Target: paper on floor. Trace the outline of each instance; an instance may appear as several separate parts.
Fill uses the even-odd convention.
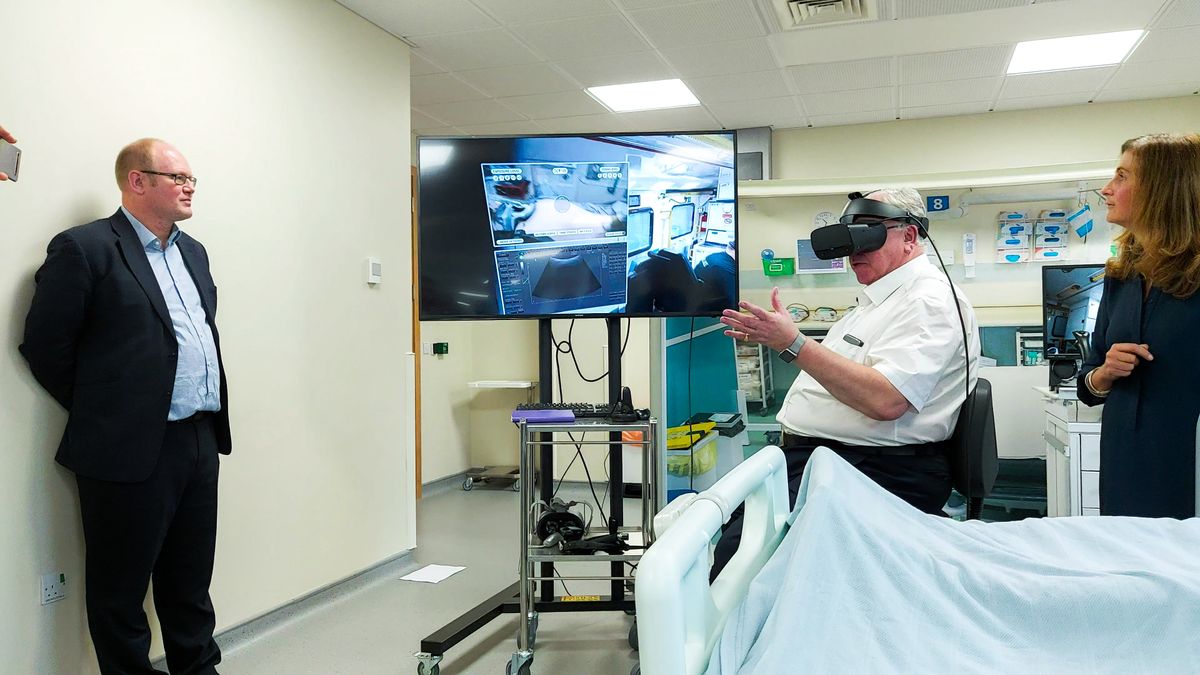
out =
[[[465,566],[457,566],[430,564],[411,573],[402,577],[401,580],[430,583],[438,583],[465,569]]]

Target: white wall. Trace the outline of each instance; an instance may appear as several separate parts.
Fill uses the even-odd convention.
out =
[[[1193,132],[1200,126],[1200,96],[1102,104],[839,127],[775,131],[773,138],[773,176],[780,181],[826,181],[839,178],[867,189],[882,178],[896,184],[938,173],[941,177],[996,175],[1035,166],[1072,166],[1098,162],[1116,163],[1121,143],[1131,137],[1160,131]],[[795,240],[811,233],[814,215],[822,210],[839,214],[846,201],[843,195],[804,197],[740,198],[742,298],[765,304],[775,279],[764,278],[757,252],[770,247],[780,256],[794,256]],[[961,284],[973,303],[982,308],[1010,306],[1040,307],[1040,278],[1037,263],[982,269],[977,279]],[[1012,206],[999,205],[973,206],[965,219],[932,222],[931,232],[942,251],[953,250],[956,271],[962,265],[961,234],[977,232],[980,268],[989,268],[995,257],[992,226],[997,212]],[[854,304],[858,286],[851,272],[840,277],[802,277],[778,279],[784,302],[843,307]],[[1103,200],[1090,194],[1096,228],[1086,245],[1072,245],[1077,260],[1091,262],[1105,260],[1109,240],[1116,233],[1103,220]],[[987,189],[976,192],[1032,192],[1070,188],[1076,184],[1058,184]],[[1028,202],[1032,209],[1071,206],[1074,202]],[[956,201],[963,190],[939,190]],[[1088,187],[1100,188],[1104,181],[1092,181]],[[979,318],[986,323],[986,309]]]
[[[998,171],[1015,168],[1116,161],[1122,141],[1145,133],[1195,131],[1200,124],[1200,95],[1176,98],[1112,103],[890,122],[866,125],[776,131],[773,137],[773,177],[777,179],[827,179],[837,177],[856,179],[866,176],[908,176],[931,173]]]
[[[427,483],[464,471],[471,465],[472,459],[470,454],[472,409],[477,390],[468,388],[468,382],[486,378],[478,377],[474,370],[475,354],[472,323],[459,321],[447,322],[421,322],[421,343],[448,342],[450,353],[443,355],[422,354],[421,359],[421,482]]]
[[[4,3],[5,63],[0,70],[0,123],[14,132],[25,152],[20,183],[0,185],[0,309],[5,347],[0,363],[0,453],[7,463],[0,475],[0,670],[16,673],[84,673],[96,670],[82,619],[82,546],[73,478],[51,460],[66,416],[33,381],[16,349],[46,242],[61,229],[112,213],[119,202],[111,167],[121,145],[140,136],[162,136],[182,149],[199,178],[194,218],[182,226],[207,244],[221,296],[219,321],[230,387],[234,454],[222,461],[219,536],[213,593],[220,629],[235,625],[413,546],[408,420],[405,359],[412,323],[409,289],[409,48],[330,0],[219,0],[185,3],[42,0]],[[36,587],[41,572],[66,571],[70,596],[55,605],[40,607]],[[385,260],[385,284],[369,289],[363,281],[363,259],[370,254]]]

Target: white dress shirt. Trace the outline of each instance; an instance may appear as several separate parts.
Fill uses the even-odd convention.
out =
[[[957,297],[966,327],[970,356],[970,380],[972,389],[977,381],[980,346],[975,312],[963,293],[956,286],[952,296],[950,284],[941,271],[921,255],[862,289],[857,306],[831,327],[823,345],[840,355],[879,371],[907,400],[910,408],[895,421],[876,421],[836,399],[811,376],[802,371],[791,386],[777,418],[787,432],[798,435],[831,439],[854,445],[889,446],[935,442],[951,437],[966,393],[962,329],[951,297]]]

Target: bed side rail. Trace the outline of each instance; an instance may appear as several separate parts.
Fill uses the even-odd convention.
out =
[[[672,514],[672,521],[665,531],[656,531],[657,539],[640,560],[635,588],[640,663],[643,675],[693,675],[705,671],[710,654],[729,614],[745,594],[751,580],[775,550],[786,531],[789,504],[786,461],[779,447],[767,446],[732,470],[711,488],[695,496],[681,513]],[[746,508],[741,546],[715,582],[709,586],[710,542],[740,503],[744,503]]]

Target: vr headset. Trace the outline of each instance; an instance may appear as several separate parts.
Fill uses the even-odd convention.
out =
[[[848,195],[849,200],[837,224],[825,226],[814,230],[811,235],[811,242],[815,256],[824,261],[877,250],[883,246],[887,236],[888,222],[899,221],[916,225],[921,237],[928,237],[928,218],[913,215],[905,210],[880,201],[867,198],[862,192],[855,192]]]

